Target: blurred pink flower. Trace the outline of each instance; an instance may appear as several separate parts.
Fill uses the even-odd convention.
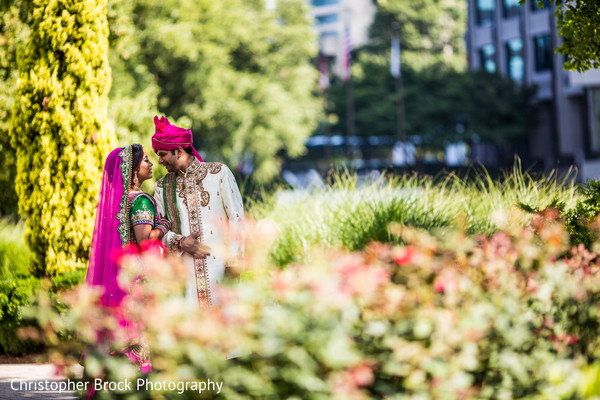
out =
[[[365,398],[364,394],[359,388],[367,386],[374,382],[373,365],[374,367],[374,363],[366,360],[348,369],[343,370],[339,373],[334,375],[333,380],[333,392],[340,398]]]
[[[566,341],[567,345],[572,345],[578,342],[579,341],[579,337],[576,335],[568,334],[565,338],[565,343]]]
[[[458,289],[458,282],[455,277],[453,273],[446,270],[444,270],[435,278],[433,285],[435,291],[440,292],[456,292]]]
[[[289,292],[294,289],[294,286],[287,276],[280,272],[279,272],[271,279],[271,287],[274,292],[279,295],[283,295]]]
[[[346,259],[338,265],[337,271],[340,275],[341,280],[340,287],[341,292],[363,297],[373,295],[379,288],[390,280],[390,273],[380,266],[362,263],[358,257],[354,256]]]
[[[141,252],[147,255],[154,256],[160,258],[162,258],[165,253],[165,248],[161,241],[156,239],[152,240],[146,240],[142,242],[140,246]]]
[[[413,246],[407,246],[407,247],[395,249],[393,253],[393,258],[396,263],[400,265],[405,265],[413,262],[414,259],[418,252],[417,248]]]
[[[351,280],[354,275],[358,273],[361,268],[360,261],[359,263],[358,257],[346,257],[343,261],[338,264],[337,271],[340,275],[343,281],[347,281]]]
[[[372,366],[368,363],[362,363],[352,368],[348,372],[348,376],[354,384],[358,387],[366,386],[371,384],[374,380],[374,376]]]
[[[539,286],[538,282],[534,277],[530,276],[529,275],[527,282],[527,291],[530,293],[536,293],[538,290]]]

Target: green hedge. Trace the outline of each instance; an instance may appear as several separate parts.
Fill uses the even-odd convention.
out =
[[[0,349],[6,353],[17,354],[22,354],[39,350],[40,345],[30,341],[23,341],[18,337],[17,332],[19,327],[30,324],[22,315],[24,307],[31,305],[40,286],[40,278],[29,277],[28,278],[4,279],[0,282]]]
[[[20,339],[17,332],[20,327],[30,325],[35,322],[24,317],[24,310],[34,302],[37,292],[41,285],[41,278],[34,275],[31,270],[31,253],[24,240],[25,228],[23,222],[15,223],[8,219],[0,220],[0,353],[21,354],[39,351],[41,347],[39,343]],[[51,278],[51,292],[53,296],[57,293],[67,289],[83,281],[85,276],[85,269],[81,269],[55,276]],[[60,307],[60,303],[55,304]]]

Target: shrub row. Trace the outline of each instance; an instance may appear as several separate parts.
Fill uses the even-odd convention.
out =
[[[372,242],[361,252],[314,248],[307,250],[307,262],[291,264],[283,270],[269,264],[269,244],[277,238],[277,229],[263,223],[249,227],[248,255],[244,266],[253,278],[240,285],[227,286],[219,291],[220,305],[201,310],[181,298],[183,267],[176,259],[160,259],[149,253],[140,259],[123,258],[124,270],[129,272],[121,280],[132,294],[120,310],[106,310],[97,306],[97,296],[83,286],[63,297],[69,309],[62,314],[56,313],[43,298],[36,312],[42,329],[30,332],[30,337],[45,338],[60,366],[77,362],[83,348],[93,349],[83,362],[89,375],[109,380],[134,379],[139,376],[129,360],[108,355],[110,348],[98,346],[98,333],[110,328],[116,349],[124,345],[128,334],[117,321],[124,315],[145,327],[144,334],[150,349],[154,371],[143,379],[156,382],[179,382],[210,379],[224,384],[218,396],[225,398],[324,398],[451,399],[480,398],[580,399],[600,395],[598,373],[600,306],[600,257],[582,247],[569,248],[569,237],[557,209],[548,209],[533,216],[531,224],[522,227],[523,211],[494,215],[499,231],[489,236],[467,234],[464,230],[447,230],[440,236],[398,224],[391,227],[391,234],[399,237],[405,245]],[[195,398],[199,393],[189,390],[161,393],[144,387],[125,393],[102,392],[104,398],[151,398],[159,395]],[[55,332],[79,332],[78,340],[60,341]],[[144,266],[144,281],[138,279],[140,265]],[[227,360],[227,355],[238,355],[235,361]]]

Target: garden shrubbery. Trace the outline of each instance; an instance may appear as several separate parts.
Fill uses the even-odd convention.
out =
[[[24,241],[24,224],[15,224],[5,219],[0,221],[0,352],[7,352],[15,354],[19,354],[34,350],[40,345],[27,341],[21,340],[16,333],[17,328],[23,325],[22,314],[23,307],[31,304],[35,296],[40,283],[39,279],[31,275],[30,267],[31,253]]]
[[[42,348],[39,343],[21,339],[17,334],[18,328],[30,324],[34,321],[24,319],[23,313],[24,309],[32,304],[40,287],[41,279],[31,271],[31,253],[24,240],[25,226],[21,223],[12,223],[9,219],[0,220],[0,353],[22,354],[38,351]],[[85,270],[77,270],[69,273],[55,276],[51,278],[52,283],[49,289],[53,296],[59,291],[70,288],[82,282],[85,275]]]
[[[315,246],[362,250],[372,241],[402,243],[401,237],[389,233],[388,226],[391,222],[428,230],[462,228],[470,235],[483,234],[489,235],[499,229],[492,217],[494,213],[508,210],[520,201],[538,210],[554,202],[561,204],[564,212],[572,212],[579,200],[587,198],[575,186],[559,182],[553,177],[536,179],[521,171],[518,163],[512,172],[495,182],[483,171],[474,171],[471,180],[462,180],[453,175],[438,178],[413,176],[399,177],[385,176],[381,179],[363,184],[355,177],[342,174],[333,176],[333,184],[326,189],[303,194],[289,201],[282,201],[281,192],[249,206],[250,214],[257,219],[274,220],[279,227],[276,241],[270,246],[270,259],[279,266],[285,266],[293,262],[306,262],[309,249]],[[0,328],[3,332],[0,351],[15,353],[32,351],[37,348],[20,342],[13,329],[22,325],[22,308],[31,303],[31,295],[40,284],[31,271],[31,254],[23,239],[24,229],[21,223],[16,225],[3,221],[0,225],[0,283],[4,287],[0,299]],[[66,274],[59,274],[51,278],[51,292],[56,293],[83,281],[86,270],[76,270]],[[521,220],[514,222],[521,226],[527,226],[533,215],[523,214]]]
[[[176,259],[161,260],[150,254],[142,257],[142,263],[128,257],[122,260],[129,274],[120,280],[132,293],[123,310],[144,326],[154,366],[149,381],[183,382],[201,379],[223,382],[220,398],[393,398],[400,399],[529,398],[576,399],[598,395],[598,344],[600,282],[597,278],[600,260],[583,246],[569,249],[569,237],[557,209],[548,209],[533,216],[530,225],[523,226],[524,211],[497,212],[491,217],[499,230],[491,235],[468,235],[464,230],[453,229],[437,234],[399,224],[391,225],[390,234],[401,238],[403,245],[372,242],[361,252],[315,248],[307,250],[307,261],[281,269],[269,263],[268,244],[277,239],[277,228],[263,222],[249,227],[248,255],[244,269],[251,278],[238,285],[225,286],[220,292],[220,306],[201,310],[181,299],[181,266]],[[108,356],[108,350],[96,347],[96,333],[109,326],[115,339],[126,337],[112,316],[96,306],[97,295],[82,287],[64,297],[68,309],[63,315],[53,312],[43,297],[36,311],[42,329],[25,331],[31,337],[45,338],[58,365],[76,362],[85,346],[95,345],[83,362],[90,376],[111,380],[133,379],[138,375],[128,360]],[[150,398],[159,394],[142,389],[134,392],[100,394],[105,397]],[[55,332],[79,332],[78,340],[60,341]],[[164,395],[194,398],[198,392],[175,393]],[[145,282],[135,280],[142,264]],[[236,361],[226,360],[226,355],[237,355]]]
[[[588,201],[587,230],[595,225],[592,196],[549,180],[537,185],[527,177],[515,175],[499,183],[478,181],[471,186],[449,177],[444,185],[428,184],[427,178],[404,187],[378,183],[362,188],[353,181],[345,181],[344,196],[331,189],[288,205],[267,204],[250,209],[256,215],[271,209],[256,224],[249,223],[242,285],[226,285],[219,291],[220,305],[202,311],[182,298],[184,272],[177,259],[159,259],[152,253],[122,260],[125,272],[120,281],[132,293],[121,309],[143,327],[154,367],[148,381],[183,382],[208,379],[224,383],[218,395],[225,398],[354,398],[449,399],[482,398],[579,399],[600,395],[599,335],[600,265],[597,236],[591,235],[591,244],[572,246],[572,217]],[[36,305],[25,314],[38,324],[19,330],[21,337],[47,345],[49,357],[60,367],[79,362],[83,351],[87,377],[116,381],[139,377],[129,360],[109,353],[126,345],[127,336],[117,314],[98,307],[98,294],[85,287],[64,291],[83,276],[57,276],[41,290]],[[99,398],[198,397],[197,390],[158,393],[145,387],[127,393],[101,392]],[[108,330],[112,333],[112,348],[97,335]],[[13,288],[15,299],[25,298],[26,291]],[[522,210],[524,204],[533,204],[529,212]],[[137,280],[142,265],[144,280]],[[46,294],[61,290],[60,296]]]

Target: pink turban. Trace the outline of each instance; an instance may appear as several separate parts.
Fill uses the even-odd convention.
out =
[[[162,150],[174,150],[180,147],[192,147],[192,153],[198,160],[202,162],[202,158],[193,147],[193,140],[192,131],[189,129],[184,129],[170,124],[167,118],[155,116],[154,119],[155,129],[155,133],[152,138],[152,146],[155,152]]]

